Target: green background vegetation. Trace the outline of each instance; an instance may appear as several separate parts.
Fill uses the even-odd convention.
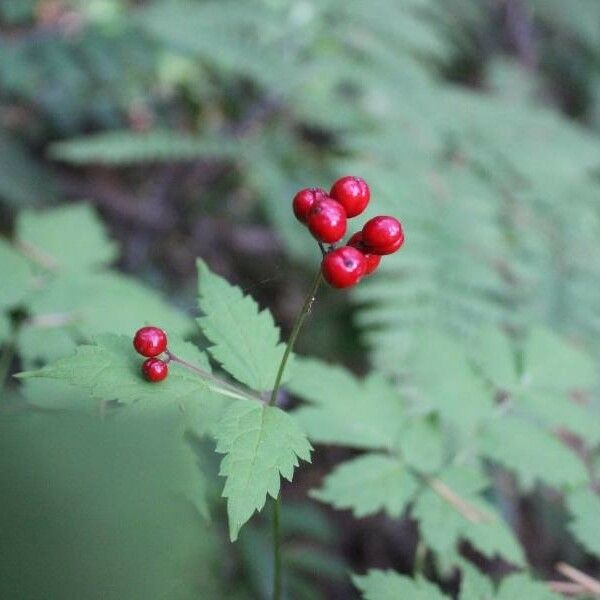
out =
[[[312,401],[296,412],[318,451],[284,488],[288,594],[290,598],[358,598],[348,576],[375,567],[411,574],[420,523],[439,510],[422,500],[407,519],[396,506],[378,505],[378,499],[347,497],[342,476],[323,487],[321,478],[359,451],[386,449],[386,385],[401,393],[420,419],[405,437],[403,455],[428,474],[439,459],[427,454],[441,435],[446,454],[471,448],[470,431],[480,424],[478,397],[502,409],[504,396],[514,398],[515,412],[483,432],[475,452],[488,470],[482,499],[506,520],[519,539],[534,576],[556,580],[555,562],[563,560],[596,577],[600,575],[598,476],[600,424],[596,379],[600,344],[600,4],[594,0],[347,0],[63,1],[3,0],[0,4],[0,392],[0,598],[264,598],[270,588],[269,522],[261,516],[247,524],[234,547],[229,544],[213,442],[205,438],[217,415],[184,413],[174,404],[116,411],[57,381],[13,382],[12,373],[47,365],[104,332],[128,335],[147,321],[205,345],[189,316],[196,315],[196,256],[270,309],[286,335],[320,257],[315,244],[291,214],[290,199],[300,186],[324,186],[346,172],[363,176],[371,185],[373,200],[365,216],[396,214],[406,227],[407,245],[351,293],[323,290],[300,340],[298,352],[345,365],[360,376],[373,371],[373,384],[361,384],[317,363],[299,361],[285,402]],[[456,595],[459,575],[440,559],[445,542],[431,535],[424,573]],[[463,546],[460,551],[493,579],[509,571],[507,564]],[[419,584],[380,580],[357,585],[378,600],[378,586],[417,598]],[[350,413],[373,425],[374,438],[357,437],[341,425]],[[318,376],[328,386],[327,409],[311,384]],[[348,481],[357,481],[364,464],[357,464]]]

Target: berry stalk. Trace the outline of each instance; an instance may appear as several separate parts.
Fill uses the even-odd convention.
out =
[[[245,399],[262,402],[263,398],[258,394],[252,391],[243,389],[235,385],[229,383],[219,378],[207,371],[180,358],[167,349],[165,352],[168,362],[173,362],[177,363],[199,375],[205,381],[209,384],[209,389],[227,396],[238,399]]]
[[[311,285],[310,290],[305,299],[302,307],[296,319],[277,373],[274,385],[268,405],[272,406],[276,405],[278,392],[285,369],[295,343],[304,322],[310,311],[322,279],[322,274],[320,268]]]

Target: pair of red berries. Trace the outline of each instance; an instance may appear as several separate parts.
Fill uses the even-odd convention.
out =
[[[321,268],[325,280],[332,286],[338,288],[346,288],[355,285],[366,275],[373,273],[379,265],[382,255],[391,254],[399,249],[405,240],[401,223],[392,216],[377,216],[368,221],[360,231],[353,234],[346,245],[338,248],[332,247],[324,255]],[[292,204],[295,217],[307,226],[313,236],[321,243],[335,244],[343,238],[347,229],[347,219],[362,214],[370,200],[370,188],[362,178],[353,176],[346,176],[335,181],[328,195],[322,188],[309,188],[301,190],[295,195]]]
[[[167,362],[156,357],[167,350],[167,334],[161,329],[154,326],[147,326],[138,330],[135,335],[133,341],[133,345],[136,351],[143,356],[148,357],[142,364],[142,373],[147,380],[154,383],[162,381],[167,377],[169,369]]]

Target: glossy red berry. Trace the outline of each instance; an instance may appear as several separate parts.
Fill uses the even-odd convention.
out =
[[[339,288],[347,288],[357,284],[365,273],[366,265],[366,260],[363,254],[354,247],[344,246],[329,252],[324,256],[321,267],[322,273],[325,279],[332,287]]]
[[[378,216],[371,219],[363,226],[362,233],[362,241],[370,252],[381,255],[393,253],[400,248],[404,241],[404,233],[400,222],[393,217],[387,216]]]
[[[348,246],[354,247],[364,255],[366,263],[365,268],[365,275],[370,275],[376,270],[379,265],[381,260],[381,255],[370,253],[366,246],[362,243],[362,232],[359,231],[352,235],[348,242]]]
[[[307,188],[301,190],[294,196],[292,204],[294,214],[299,221],[305,223],[307,222],[309,212],[316,202],[327,198],[328,197],[324,189],[318,188]]]
[[[168,364],[160,359],[154,358],[147,358],[142,365],[142,371],[146,379],[150,382],[155,383],[164,380],[168,374]]]
[[[340,240],[346,234],[347,223],[346,214],[344,209],[341,204],[330,198],[326,198],[315,203],[309,213],[307,224],[312,235],[318,240],[325,243],[334,243]]]
[[[395,253],[402,246],[404,242],[404,236],[401,236],[397,241],[393,243],[388,246],[382,247],[374,250],[370,249],[373,253],[381,256],[383,255],[387,255]]]
[[[362,178],[353,176],[346,176],[337,180],[333,185],[330,192],[330,196],[344,207],[348,218],[356,216],[363,212],[369,203],[370,197],[370,190],[368,185]]]
[[[165,332],[160,328],[152,326],[148,326],[140,329],[136,332],[133,342],[134,347],[139,354],[148,357],[154,357],[165,351],[167,347],[167,337]]]

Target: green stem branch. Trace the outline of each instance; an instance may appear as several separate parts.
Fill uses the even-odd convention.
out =
[[[263,402],[263,398],[259,394],[252,391],[243,389],[235,385],[229,383],[217,377],[211,373],[184,360],[167,350],[165,353],[169,361],[175,362],[196,373],[205,381],[210,389],[216,392],[238,399],[246,399]]]
[[[283,375],[288,361],[299,333],[306,318],[310,312],[318,290],[322,280],[322,275],[319,269],[311,285],[310,290],[305,299],[304,303],[295,321],[277,373],[274,385],[269,402],[270,407],[276,405],[278,393]]]
[[[425,564],[426,564],[427,552],[428,551],[427,546],[423,539],[420,539],[417,544],[415,553],[413,571],[413,576],[422,575],[424,574]]]
[[[288,361],[300,331],[306,318],[310,312],[322,279],[320,268],[313,280],[312,284],[294,324],[277,372],[276,378],[268,405],[272,406],[276,405],[279,390],[284,372]],[[281,506],[281,493],[273,503],[272,531],[273,543],[273,600],[280,600],[282,589],[282,564],[280,518]]]

